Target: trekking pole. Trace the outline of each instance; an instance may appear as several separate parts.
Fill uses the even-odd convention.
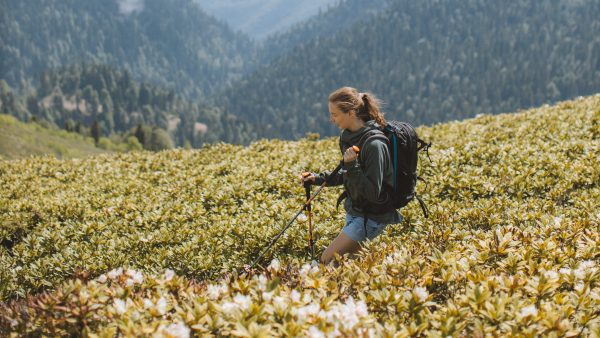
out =
[[[314,260],[314,245],[313,236],[311,203],[309,202],[311,195],[311,183],[305,180],[304,185],[307,202],[306,209],[308,213],[309,233],[309,246],[311,254],[311,260]],[[305,177],[306,177],[310,175],[311,174],[307,172],[302,174],[304,178]]]
[[[325,180],[319,187],[315,192],[306,202],[303,206],[288,223],[284,228],[270,243],[248,267],[247,264],[244,268],[247,270],[253,268],[254,266],[262,257],[277,241],[296,219],[307,207],[314,199],[326,185],[328,180],[336,175],[342,167],[343,163],[343,159],[329,176]],[[353,149],[358,153],[360,149],[356,146],[353,146]]]

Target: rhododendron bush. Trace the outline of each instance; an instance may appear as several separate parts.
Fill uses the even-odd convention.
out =
[[[432,214],[425,220],[418,203],[412,203],[401,211],[405,218],[368,244],[357,258],[337,257],[338,267],[319,265],[309,256],[307,223],[296,222],[252,270],[241,268],[252,261],[302,206],[305,191],[295,180],[298,172],[332,170],[340,159],[336,138],[318,140],[313,137],[294,142],[263,140],[246,147],[223,144],[210,145],[201,149],[107,155],[66,161],[45,157],[0,162],[0,335],[154,336],[159,337],[220,336],[259,337],[282,336],[341,337],[430,336],[600,336],[600,95],[511,114],[479,116],[473,119],[417,128],[421,138],[433,142],[429,158],[421,156],[419,172],[428,182],[416,186]],[[340,187],[325,189],[314,202],[313,211],[317,252],[321,252],[343,227],[343,210],[334,210]]]

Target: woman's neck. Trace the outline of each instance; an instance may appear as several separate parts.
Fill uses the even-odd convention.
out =
[[[362,120],[358,118],[352,121],[351,122],[347,129],[352,132],[356,132],[357,131],[365,126],[365,122]]]

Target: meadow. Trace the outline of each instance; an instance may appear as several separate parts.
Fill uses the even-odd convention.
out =
[[[82,159],[60,160],[50,156],[0,161],[0,334],[13,336],[70,335],[96,337],[131,336],[227,336],[250,337],[300,336],[359,336],[363,337],[448,336],[600,336],[600,94],[508,114],[478,116],[472,119],[416,128],[421,138],[433,142],[429,158],[421,156],[419,172],[428,182],[416,187],[432,214],[425,219],[416,201],[401,210],[405,221],[388,227],[383,235],[366,245],[358,258],[337,257],[340,267],[323,266],[312,261],[307,245],[307,223],[295,223],[251,272],[244,269],[303,205],[304,190],[295,180],[299,172],[332,170],[340,159],[336,138],[308,137],[298,141],[261,140],[246,147],[220,143],[193,150],[101,154]],[[340,188],[326,188],[313,205],[317,252],[321,252],[343,227],[344,211],[334,209]]]

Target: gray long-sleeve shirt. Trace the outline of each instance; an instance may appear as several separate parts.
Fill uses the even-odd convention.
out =
[[[343,206],[347,213],[354,216],[365,216],[382,224],[394,224],[402,221],[402,216],[395,210],[380,214],[373,214],[366,210],[366,215],[352,206],[352,201],[366,201],[373,204],[379,204],[385,201],[384,185],[393,186],[393,170],[388,148],[384,140],[374,139],[363,145],[364,149],[361,149],[360,154],[363,158],[345,164],[336,177],[330,177],[330,186],[343,184],[348,194]],[[340,147],[343,154],[347,148],[353,145],[358,145],[361,138],[368,131],[379,127],[375,121],[367,121],[364,127],[354,132],[343,130],[340,136]],[[319,177],[324,178],[329,173],[321,173]]]

